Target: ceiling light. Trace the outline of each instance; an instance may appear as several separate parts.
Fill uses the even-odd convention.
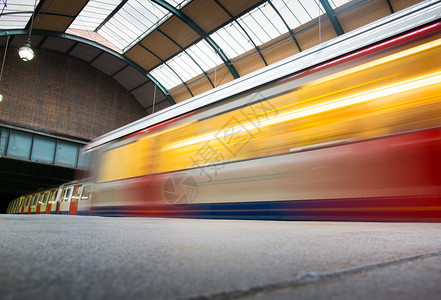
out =
[[[28,39],[24,46],[20,47],[18,51],[20,58],[24,61],[29,61],[33,59],[35,55],[31,47],[31,43],[29,39]]]
[[[37,0],[35,0],[34,6],[34,10],[32,13],[31,21],[30,25],[28,38],[24,46],[20,47],[18,51],[20,58],[24,61],[29,61],[33,59],[35,55],[34,56],[34,52],[31,48],[31,40],[30,40],[32,29],[36,8]]]

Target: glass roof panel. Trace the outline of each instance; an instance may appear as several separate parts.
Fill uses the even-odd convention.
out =
[[[253,41],[256,47],[275,38],[288,31],[286,25],[270,4],[266,2],[240,18],[236,21],[232,22],[215,32],[210,36],[225,53],[228,58],[232,59],[254,48]],[[152,75],[156,77],[164,86],[173,87],[183,83],[180,81],[187,81],[201,74],[201,68],[206,71],[223,62],[205,40],[202,40],[166,63],[152,71]],[[324,9],[322,9],[318,0],[272,0],[275,7],[280,10],[282,17],[286,19],[288,26],[295,28],[317,17],[320,11],[323,13]],[[346,0],[334,0],[339,3]]]
[[[110,23],[109,23],[99,31],[100,35],[102,36],[109,41],[114,45],[120,49],[124,48],[125,43],[129,29],[125,30],[121,30],[122,26],[123,27],[122,23],[114,20],[114,22]]]
[[[271,38],[272,39],[273,39],[279,36],[285,32],[287,32],[287,29],[282,31],[282,29],[286,28],[282,20],[272,6],[268,5],[265,5],[261,7],[262,14],[263,13],[264,14],[267,20],[267,24],[263,26],[266,30]]]
[[[276,12],[271,4],[266,2],[215,32],[210,36],[226,54],[228,58],[232,59],[289,31],[283,21],[284,20],[292,30],[317,17],[324,12],[319,0],[270,0],[281,16]],[[149,0],[129,0],[116,11],[115,9],[121,4],[122,0],[91,0],[71,25],[71,28],[83,29],[97,32],[124,52],[130,48],[170,17],[172,13]],[[204,39],[150,72],[166,89],[172,88],[199,75],[203,72],[222,64],[222,59]],[[163,0],[178,9],[180,9],[193,0]],[[351,0],[329,0],[333,9],[350,1]],[[103,23],[112,13],[114,14],[110,19]],[[34,0],[21,0],[31,2]]]
[[[309,16],[305,12],[303,7],[301,7],[297,0],[272,0],[273,5],[274,5],[281,15],[282,17],[291,29],[298,27],[303,24],[306,19],[306,22],[310,20]],[[297,3],[297,7],[295,6]],[[295,15],[294,10],[296,13]]]
[[[259,26],[258,20],[261,19],[262,15],[260,12],[254,13],[254,17],[250,13],[245,15],[240,19],[238,21],[241,25],[248,33],[249,34],[256,45],[260,45],[264,43],[265,41],[269,40],[269,37],[260,25]],[[256,19],[257,16],[257,21]]]
[[[71,25],[69,29],[77,29],[95,31],[101,35],[124,52],[130,48],[172,15],[167,10],[149,0],[129,0],[116,11],[113,11],[121,4],[122,0],[90,0]],[[192,0],[166,0],[166,2],[179,9]],[[114,14],[110,19],[103,23],[107,17],[114,12]]]
[[[163,18],[167,18],[170,14],[166,10],[150,1],[129,0],[108,22],[106,22],[98,32],[100,34],[124,51],[126,47],[144,37],[149,32],[154,29]],[[112,33],[116,34],[115,38]]]
[[[187,53],[193,57],[198,65],[205,71],[206,71],[222,63],[222,61],[218,54],[214,52],[213,48],[209,46],[205,40],[201,40],[201,41],[187,49]]]
[[[281,33],[276,27],[275,23],[280,25],[281,21],[276,13],[268,3],[265,3],[250,12],[237,20],[241,25],[248,33],[252,39],[254,43],[258,46],[280,35]]]
[[[218,65],[223,64],[221,59],[208,44],[205,40],[202,40],[166,63],[161,65],[150,72],[166,89],[170,89],[183,83],[183,81],[187,81]]]
[[[308,0],[297,0],[304,9],[307,14],[309,15],[310,19],[310,20],[318,17],[319,15],[324,13],[325,11],[320,2],[318,1],[320,0],[312,0],[314,1]],[[304,21],[302,24],[305,23]]]
[[[179,78],[166,64],[162,64],[162,65],[151,71],[150,74],[163,85],[166,89],[170,89],[181,84],[182,84],[182,82]]]
[[[200,67],[191,59],[187,53],[183,52],[171,60],[167,62],[167,65],[175,71],[183,81],[186,81],[197,76],[198,75],[202,73],[202,71]]]
[[[100,0],[90,0],[80,13],[75,19],[69,28],[73,29],[77,29],[93,31],[97,28],[114,9],[120,4],[121,0],[108,0],[104,1]]]
[[[29,0],[24,0],[8,1],[2,0],[0,3],[0,29],[24,29],[31,18],[34,7],[41,1]]]
[[[237,22],[232,22],[214,33],[210,36],[225,53],[227,57],[231,59],[236,57],[254,48],[254,47],[250,40],[247,36],[245,32],[241,29]]]

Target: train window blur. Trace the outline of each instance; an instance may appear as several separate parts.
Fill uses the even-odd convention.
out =
[[[42,201],[42,204],[46,204],[48,199],[48,193],[46,193],[48,192],[44,193]]]
[[[71,200],[72,201],[74,202],[79,201],[80,194],[79,196],[81,186],[76,186],[78,187],[74,187],[74,188]]]
[[[92,189],[91,185],[86,185],[83,190],[83,192],[81,196],[81,201],[85,201],[89,200],[89,199],[91,192],[91,187]]]
[[[33,198],[34,196],[32,205],[34,205],[34,206],[38,203],[39,195],[34,195]]]
[[[68,202],[69,199],[71,194],[72,190],[70,187],[69,189],[65,189],[63,195],[63,200],[64,202]]]
[[[54,191],[53,190],[50,194],[49,198],[48,203],[55,203],[56,201],[55,202],[56,192]]]

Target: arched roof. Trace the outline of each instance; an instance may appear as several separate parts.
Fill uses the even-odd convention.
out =
[[[1,0],[0,5],[0,36],[14,36],[11,46],[19,47],[25,41],[32,22],[31,16],[35,6],[35,17],[32,25],[31,40],[34,48],[51,50],[76,57],[104,71],[132,92],[148,113],[152,112],[154,105],[160,109],[189,98],[299,52],[387,15],[421,1],[412,0],[200,0],[20,0]],[[0,43],[6,44],[4,37]]]

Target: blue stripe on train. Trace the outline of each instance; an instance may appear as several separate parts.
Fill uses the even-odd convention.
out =
[[[305,208],[311,205],[308,201],[268,201],[266,202],[253,202],[231,203],[217,203],[193,204],[182,207],[174,207],[170,206],[170,210],[158,213],[150,212],[146,207],[116,206],[96,207],[91,210],[91,215],[112,216],[112,217],[137,215],[154,217],[156,215],[160,217],[202,218],[221,219],[239,219],[262,220],[281,220],[285,219],[296,220],[305,220],[309,219],[308,212],[294,212],[285,210],[300,209]]]
[[[317,221],[334,220],[348,221],[355,220],[405,220],[402,218],[416,218],[412,215],[406,216],[394,208],[401,206],[411,206],[415,205],[415,199],[406,200],[406,197],[391,199],[387,197],[366,199],[360,198],[301,200],[230,203],[215,203],[193,204],[181,207],[166,206],[154,208],[150,208],[145,206],[125,206],[91,207],[91,215],[112,216],[135,216],[158,217],[200,218],[221,219],[238,219],[261,220],[295,220],[304,221],[313,220]],[[385,206],[386,204],[391,207],[390,211],[378,211],[376,208]],[[372,208],[367,210],[364,208]],[[402,201],[407,201],[406,204]]]

